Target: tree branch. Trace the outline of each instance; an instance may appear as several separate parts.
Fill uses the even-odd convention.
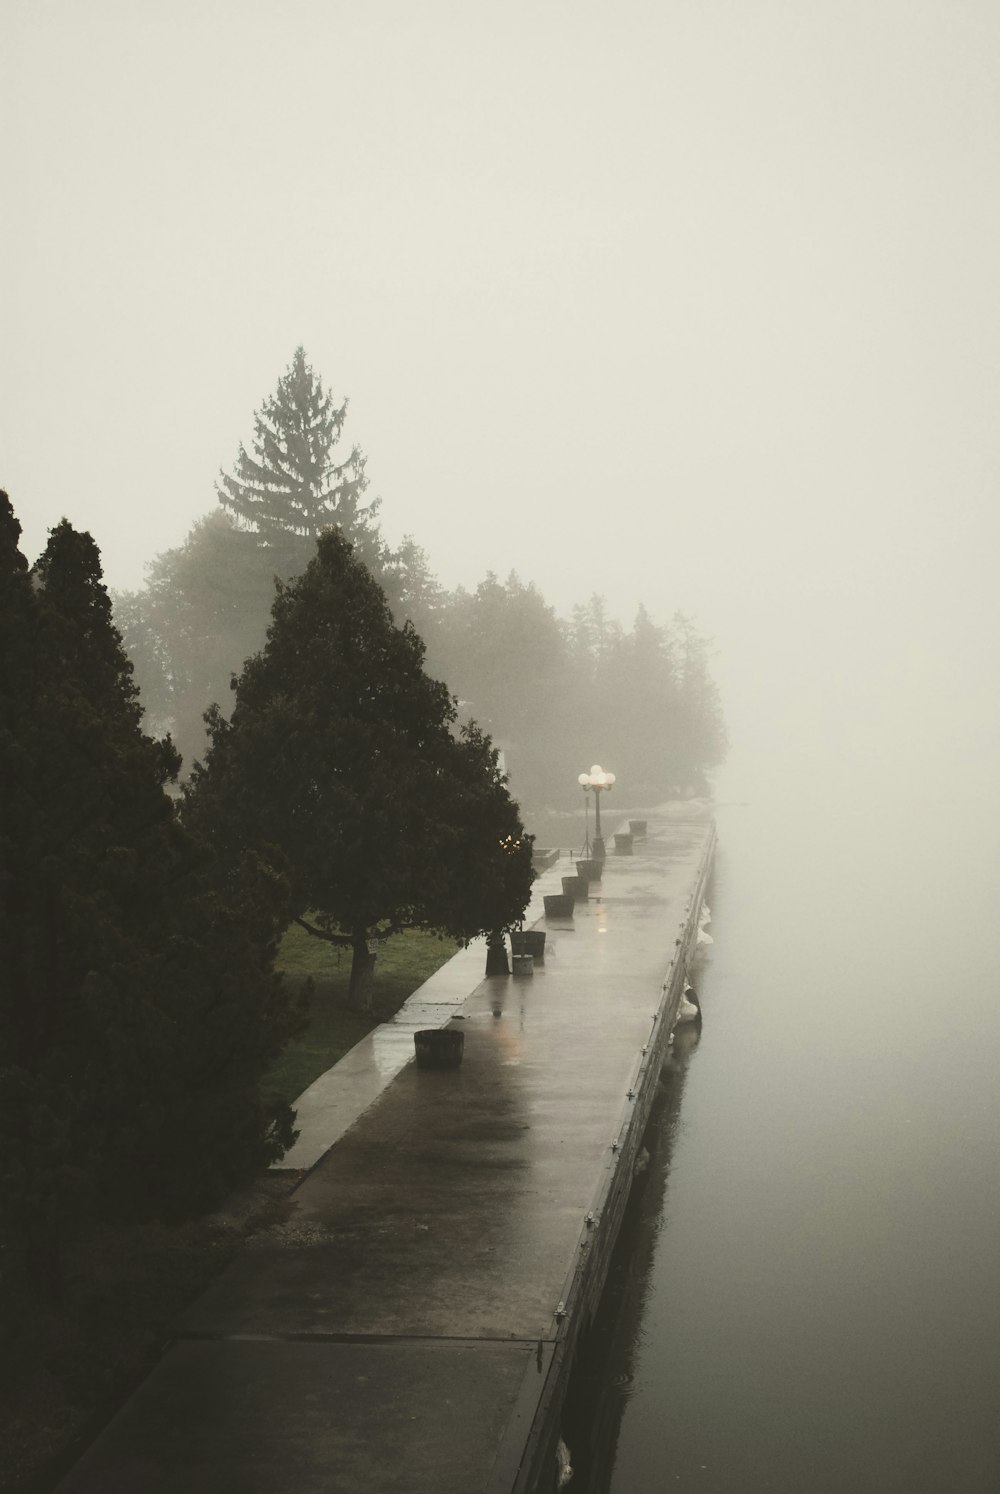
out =
[[[325,941],[344,947],[353,947],[353,940],[350,935],[336,934],[316,928],[303,919],[297,917],[292,920],[311,935]]]

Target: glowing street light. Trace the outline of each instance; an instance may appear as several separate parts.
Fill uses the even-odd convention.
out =
[[[583,789],[585,796],[592,792],[594,796],[595,806],[595,836],[592,853],[593,859],[603,861],[606,854],[601,830],[600,807],[600,793],[610,791],[616,780],[616,774],[605,772],[599,763],[591,766],[590,773],[581,773],[578,777],[578,782]]]

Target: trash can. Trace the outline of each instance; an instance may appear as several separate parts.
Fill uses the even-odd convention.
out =
[[[574,898],[570,895],[562,894],[552,894],[544,896],[543,900],[545,917],[554,918],[564,918],[573,919]]]
[[[511,946],[513,955],[528,954],[532,956],[537,964],[543,962],[546,936],[545,930],[534,930],[516,931],[511,933]]]
[[[418,1030],[414,1035],[417,1067],[424,1069],[455,1069],[462,1063],[465,1035],[463,1031],[445,1028],[441,1029]]]

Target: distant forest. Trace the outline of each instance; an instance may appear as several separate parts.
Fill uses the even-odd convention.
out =
[[[426,672],[444,682],[458,701],[460,721],[475,720],[503,752],[512,792],[523,806],[561,808],[574,801],[577,772],[596,759],[612,767],[633,804],[704,789],[706,772],[723,761],[727,743],[719,697],[710,672],[710,641],[680,612],[661,623],[641,605],[629,630],[611,617],[599,593],[573,607],[570,618],[560,618],[535,585],[512,573],[503,580],[490,571],[473,590],[442,588],[418,539],[408,536],[396,550],[385,542],[379,524],[379,500],[367,501],[366,457],[344,439],[347,403],[335,404],[300,346],[274,392],[254,415],[250,451],[241,443],[232,469],[217,480],[218,507],[196,523],[183,544],[154,558],[144,588],[114,595],[115,619],[135,668],[149,732],[170,732],[188,771],[207,751],[204,713],[215,702],[229,715],[232,680],[265,642],[278,577],[285,582],[304,573],[323,531],[337,525],[382,587],[398,624],[409,618],[427,647]]]

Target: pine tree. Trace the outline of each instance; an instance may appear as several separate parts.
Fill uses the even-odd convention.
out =
[[[408,537],[395,553],[384,544],[376,519],[380,501],[361,502],[368,485],[364,457],[356,445],[341,462],[335,459],[347,414],[347,401],[336,408],[299,347],[276,389],[254,416],[253,455],[241,444],[232,475],[221,474],[216,489],[222,506],[195,524],[182,545],[156,556],[143,590],[119,595],[115,600],[116,615],[141,682],[149,723],[169,726],[188,763],[205,752],[204,713],[215,702],[228,714],[231,679],[264,643],[277,577],[286,582],[302,574],[315,553],[317,534],[334,525],[340,528],[384,587],[397,618],[412,616],[421,627],[433,627],[439,592],[422,550]]]
[[[210,715],[211,750],[188,787],[185,819],[209,833],[234,859],[248,847],[278,846],[288,862],[293,917],[310,933],[352,949],[351,997],[360,1000],[369,968],[369,939],[410,927],[434,928],[461,940],[517,921],[529,901],[530,847],[488,741],[473,726],[454,736],[455,706],[445,686],[424,674],[424,646],[411,625],[395,627],[385,595],[336,529],[320,536],[316,558],[298,581],[279,586],[266,647],[242,670],[230,723],[217,710]]]
[[[280,1151],[287,1120],[261,1110],[255,1083],[294,1023],[271,968],[286,894],[279,873],[247,860],[229,886],[219,886],[208,850],[180,825],[164,787],[179,765],[172,745],[141,733],[141,709],[101,577],[99,552],[90,537],[60,523],[30,578],[17,546],[19,528],[4,494],[0,507],[0,898],[0,1165],[7,1287],[23,1279],[37,1289],[58,1289],[60,1245],[91,1217],[183,1211]]]
[[[307,542],[309,559],[313,543],[323,531],[337,524],[358,546],[367,563],[380,561],[383,549],[375,521],[379,500],[363,506],[360,501],[369,483],[365,471],[366,460],[356,444],[342,461],[335,460],[335,450],[341,441],[348,403],[336,406],[299,346],[274,392],[254,415],[253,456],[241,444],[232,475],[221,473],[216,492],[224,508],[244,527],[258,534],[262,543],[279,551],[302,549],[294,544],[295,536]],[[299,574],[304,564],[288,574]]]

